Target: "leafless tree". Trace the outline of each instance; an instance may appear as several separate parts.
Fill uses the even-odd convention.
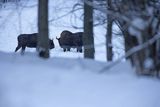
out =
[[[160,44],[159,40],[155,40],[154,42],[150,43],[149,41],[153,39],[154,37],[159,35],[160,25],[160,14],[159,16],[160,10],[160,4],[159,0],[136,0],[132,1],[128,0],[108,0],[105,2],[110,2],[112,3],[106,7],[108,8],[104,8],[103,3],[105,5],[104,0],[100,1],[96,1],[100,4],[94,3],[90,3],[93,7],[103,13],[107,13],[107,16],[112,16],[112,17],[121,30],[122,33],[125,41],[125,47],[126,57],[131,60],[133,66],[135,67],[138,74],[152,75],[156,73],[158,75],[160,67]],[[131,52],[136,52],[134,53],[130,54],[131,50],[133,49],[137,50],[135,47],[137,47],[139,51],[133,51]],[[149,44],[148,45],[144,45],[144,44],[149,42]],[[111,5],[112,9],[108,9]],[[139,50],[139,47],[143,47],[141,48]]]
[[[39,0],[38,15],[38,36],[39,34],[38,39],[38,45],[37,49],[39,53],[39,56],[45,58],[49,58],[49,43],[48,28],[48,0]]]
[[[108,61],[112,61],[112,58],[113,54],[112,49],[113,45],[112,44],[112,28],[113,20],[111,15],[109,14],[107,14],[107,27],[106,40],[106,47],[107,53],[106,51],[107,55],[107,59]],[[107,0],[107,9],[110,10],[112,9],[112,5],[111,2],[112,4],[111,0]]]
[[[91,2],[94,0],[85,0],[84,3],[84,34],[83,38],[84,50],[84,56],[85,58],[89,58],[94,59],[94,52],[95,54],[94,44],[93,29],[93,7],[89,5],[88,6],[88,1]]]

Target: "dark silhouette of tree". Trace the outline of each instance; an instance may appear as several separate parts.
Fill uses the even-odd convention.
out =
[[[107,59],[108,61],[112,61],[113,52],[112,51],[112,46],[113,48],[112,43],[112,26],[113,20],[111,15],[109,14],[107,14],[107,28],[106,41],[106,47],[107,53],[106,51],[107,55]],[[111,0],[107,0],[107,9],[110,10],[111,10],[112,6],[111,8],[112,4],[111,6]]]
[[[93,0],[85,0],[84,3],[84,34],[83,38],[84,50],[84,58],[89,58],[94,59],[94,52],[95,54],[94,44],[93,29],[93,7],[90,5],[88,4],[93,2]]]
[[[49,44],[48,29],[48,0],[39,0],[38,15],[38,36],[39,34],[38,39],[38,47],[37,47],[39,54],[40,57],[45,58],[49,58]]]

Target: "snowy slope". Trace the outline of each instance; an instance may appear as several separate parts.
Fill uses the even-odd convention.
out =
[[[89,60],[78,59],[62,58],[58,58],[54,57],[48,60],[39,59],[34,53],[27,53],[22,57],[17,54],[0,52],[0,63],[1,67],[0,74],[0,107],[160,107],[160,92],[159,94],[160,86],[160,81],[152,78],[142,77],[137,77],[132,70],[128,62],[123,62],[111,69],[104,72],[106,73],[98,73],[106,64],[106,63]]]

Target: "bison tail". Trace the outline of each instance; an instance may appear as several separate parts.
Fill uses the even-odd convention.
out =
[[[22,46],[18,45],[15,50],[16,53],[21,47]]]

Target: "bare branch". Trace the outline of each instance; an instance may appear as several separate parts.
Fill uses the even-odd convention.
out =
[[[134,47],[127,52],[126,53],[125,55],[121,57],[117,60],[111,63],[105,67],[100,70],[99,72],[102,73],[106,71],[107,70],[108,70],[116,65],[122,61],[123,59],[128,57],[141,50],[149,46],[150,45],[151,45],[159,39],[160,39],[160,33],[159,33],[152,38],[146,42],[137,46]]]

